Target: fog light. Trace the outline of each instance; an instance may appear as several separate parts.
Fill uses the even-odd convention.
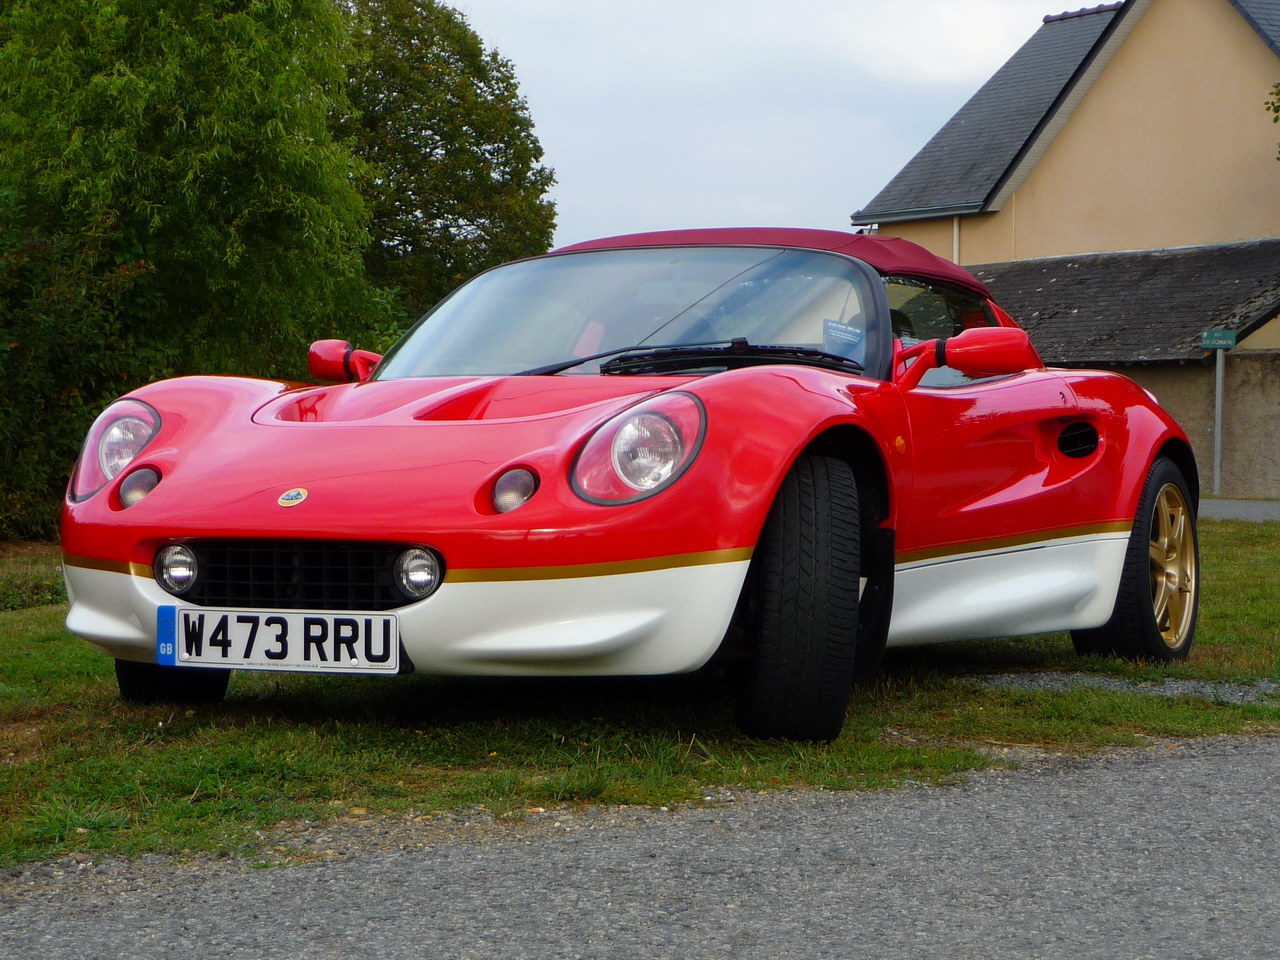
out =
[[[164,589],[174,595],[180,595],[188,591],[195,583],[198,573],[198,564],[193,551],[185,545],[171,545],[161,549],[157,554],[154,566],[155,577]]]
[[[404,595],[414,600],[422,599],[433,593],[440,583],[440,565],[434,554],[422,548],[412,548],[403,552],[397,560],[395,568],[397,582]]]
[[[517,468],[509,471],[501,476],[495,484],[493,499],[495,509],[502,514],[516,509],[529,500],[538,488],[538,479],[530,470]]]
[[[132,473],[122,481],[119,491],[119,497],[122,505],[127,508],[132,506],[139,502],[157,486],[161,478],[157,471],[150,469],[140,469]]]

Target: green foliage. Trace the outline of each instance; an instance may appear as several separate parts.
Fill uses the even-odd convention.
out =
[[[1266,104],[1266,108],[1275,115],[1273,117],[1273,122],[1280,123],[1280,82],[1273,87],[1272,98]],[[1277,155],[1277,160],[1280,160],[1280,151]]]
[[[404,313],[417,316],[465,279],[496,263],[543,252],[550,246],[555,208],[542,197],[555,180],[551,171],[538,163],[543,155],[509,61],[488,50],[459,12],[434,0],[345,0],[356,45],[363,54],[349,70],[348,94],[358,114],[337,114],[334,129],[376,172],[361,185],[371,205],[373,241],[365,257],[370,276],[380,284],[398,288]]]
[[[0,535],[49,535],[60,490],[85,430],[102,405],[139,382],[198,370],[299,375],[310,338],[387,324],[391,304],[365,277],[361,254],[368,241],[366,206],[355,184],[368,171],[329,131],[329,117],[350,111],[345,96],[346,21],[330,0],[14,0],[3,5],[0,56],[0,373],[8,399],[0,409]]]

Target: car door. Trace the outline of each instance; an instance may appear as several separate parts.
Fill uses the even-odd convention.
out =
[[[1090,603],[1106,604],[1104,579],[1111,573],[1091,570],[1094,537],[1118,535],[1104,520],[1073,481],[1095,462],[1097,435],[1072,448],[1062,439],[1079,433],[1080,409],[1068,382],[1052,370],[1036,369],[995,377],[974,377],[940,365],[902,395],[909,423],[908,452],[912,482],[900,505],[897,539],[897,583],[891,642],[902,643],[1028,633],[1071,626],[1071,613]],[[973,326],[999,325],[989,302],[969,292],[908,278],[889,278],[886,284],[896,336],[903,345],[953,336]]]

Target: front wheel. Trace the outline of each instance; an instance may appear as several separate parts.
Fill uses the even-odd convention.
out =
[[[231,671],[226,669],[173,667],[116,658],[115,669],[120,696],[125,701],[138,704],[178,703],[210,703],[222,700],[227,690]]]
[[[740,727],[751,736],[829,741],[838,735],[843,725],[854,675],[858,617],[860,538],[858,487],[851,467],[836,458],[806,455],[799,458],[785,479],[768,515],[752,564],[745,600],[751,654],[738,679],[738,712]]]
[[[1078,654],[1113,655],[1132,660],[1170,662],[1186,658],[1192,646],[1198,614],[1200,576],[1196,517],[1185,478],[1173,462],[1163,457],[1156,460],[1145,483],[1127,550],[1115,609],[1109,621],[1098,629],[1072,631],[1072,638]]]

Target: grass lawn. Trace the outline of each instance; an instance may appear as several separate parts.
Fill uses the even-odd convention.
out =
[[[714,676],[630,680],[550,681],[324,678],[237,674],[225,704],[197,709],[125,706],[116,697],[111,660],[61,628],[65,608],[57,604],[0,612],[0,863],[38,859],[71,851],[258,854],[255,830],[293,818],[321,820],[362,808],[374,816],[484,805],[497,816],[521,816],[531,807],[566,801],[613,804],[698,802],[704,791],[725,785],[748,790],[806,786],[845,789],[942,782],[993,762],[1002,746],[1015,745],[1083,753],[1165,737],[1280,730],[1280,704],[1244,705],[1082,688],[1057,692],[985,687],[975,677],[993,672],[1086,670],[1139,681],[1173,677],[1245,682],[1279,678],[1280,593],[1268,573],[1280,567],[1280,525],[1204,520],[1201,527],[1205,579],[1197,644],[1188,662],[1166,669],[1076,657],[1066,635],[968,643],[891,653],[883,680],[854,694],[845,731],[835,743],[820,745],[748,740],[737,733],[722,683]],[[24,582],[48,583],[56,555],[22,559]],[[14,549],[0,555],[0,597],[14,578],[6,568]]]

